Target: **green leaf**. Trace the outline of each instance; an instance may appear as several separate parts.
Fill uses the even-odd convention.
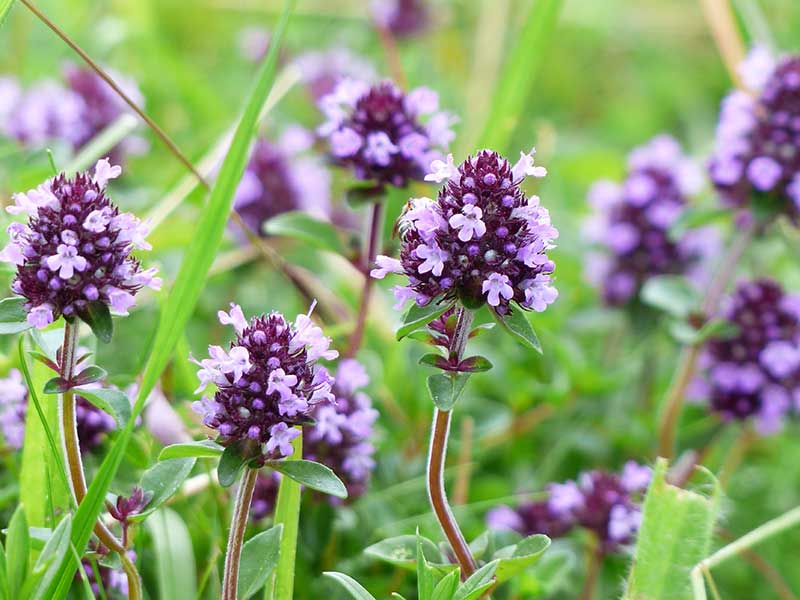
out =
[[[60,394],[72,389],[72,384],[61,376],[55,377],[48,380],[43,387],[43,394]]]
[[[429,302],[426,306],[420,306],[415,303],[410,307],[403,319],[403,325],[396,331],[396,339],[400,340],[416,330],[421,328],[440,316],[453,306],[451,305],[441,305],[434,302]]]
[[[78,311],[78,315],[91,329],[97,339],[104,343],[109,343],[113,336],[113,323],[109,308],[107,304],[99,299],[86,305],[84,309]]]
[[[462,394],[470,374],[466,373],[449,372],[447,373],[439,373],[428,376],[426,384],[430,396],[435,405],[442,411],[450,411]]]
[[[279,556],[281,534],[283,529],[283,525],[277,525],[254,536],[244,544],[240,560],[238,586],[238,599],[243,600],[256,594],[264,585],[277,564]]]
[[[735,336],[739,331],[738,327],[734,324],[722,319],[713,319],[704,324],[699,330],[694,327],[685,321],[681,320],[671,321],[669,324],[669,331],[673,338],[685,345],[693,345],[700,344],[711,338],[729,338]]]
[[[418,598],[423,599],[431,598],[433,594],[435,583],[436,583],[434,571],[429,565],[425,557],[422,544],[422,539],[417,530],[416,551],[416,563],[418,590]]]
[[[708,556],[721,493],[719,485],[710,473],[704,470],[711,483],[711,495],[707,496],[666,483],[667,463],[666,459],[658,459],[651,484],[648,489],[643,506],[642,522],[638,532],[634,557],[624,596],[624,600],[637,600],[641,598],[669,598],[673,600],[691,600],[693,596],[688,574],[695,565]]]
[[[196,568],[190,533],[186,524],[178,513],[168,508],[163,508],[154,513],[145,525],[153,543],[155,568],[157,577],[158,598],[172,600],[194,600],[197,593]]]
[[[158,460],[161,461],[178,458],[186,458],[193,457],[197,458],[212,457],[219,457],[223,454],[224,448],[212,440],[204,440],[170,445],[163,449],[158,456]]]
[[[495,328],[496,323],[492,322],[488,322],[477,326],[472,329],[469,335],[470,339],[480,336],[485,333]]]
[[[671,239],[676,242],[680,240],[689,230],[704,226],[718,221],[727,220],[730,216],[730,210],[726,208],[687,207],[681,214],[675,223],[670,227],[668,232]]]
[[[447,562],[434,542],[425,537],[412,535],[402,535],[397,537],[387,538],[368,547],[362,552],[367,555],[396,566],[411,570],[415,570],[418,541],[427,560],[436,564],[443,564]]]
[[[344,499],[348,496],[347,490],[344,484],[334,472],[328,466],[309,460],[298,459],[294,460],[274,460],[266,461],[265,465],[291,478],[302,485],[320,492]]]
[[[345,190],[345,201],[352,209],[357,209],[366,204],[370,204],[381,201],[386,194],[385,188],[381,186],[377,186],[372,183],[365,183],[361,185],[354,185]]]
[[[15,0],[0,0],[0,28],[4,24],[13,5]]]
[[[7,565],[6,560],[6,555],[4,547],[2,543],[0,543],[0,600],[8,600],[9,598]]]
[[[419,360],[419,364],[426,365],[436,368],[442,369],[447,367],[449,364],[446,358],[438,354],[433,353],[429,353],[422,356]]]
[[[134,522],[140,522],[157,510],[160,506],[176,493],[191,472],[197,459],[191,458],[181,458],[160,462],[144,472],[138,485],[145,493],[151,495],[150,499],[143,511],[129,518]]]
[[[700,309],[700,298],[698,293],[684,277],[673,275],[661,275],[648,279],[642,288],[640,295],[641,302],[680,319],[684,319],[692,312]]]
[[[263,229],[266,234],[293,238],[304,242],[314,247],[332,252],[341,255],[345,255],[346,251],[339,232],[337,228],[329,222],[320,220],[303,211],[290,211],[276,216],[264,223]]]
[[[239,476],[239,474],[245,466],[249,459],[243,453],[244,449],[242,443],[233,443],[225,448],[220,458],[217,471],[220,485],[224,487],[229,487],[235,483]]]
[[[119,390],[98,388],[97,389],[81,388],[76,388],[74,392],[85,399],[99,409],[105,412],[113,417],[119,427],[124,427],[131,416],[131,405],[129,397],[123,392]]]
[[[473,356],[462,360],[458,367],[461,372],[468,372],[472,373],[477,372],[483,372],[493,369],[493,364],[488,359],[482,356]]]
[[[280,482],[276,504],[274,519],[274,525],[283,525],[279,561],[274,576],[265,596],[271,600],[292,600],[294,596],[295,564],[298,533],[301,495],[301,485],[289,477],[283,477]],[[293,454],[284,460],[291,461],[293,456],[302,456],[303,448],[302,427],[297,427],[301,434],[292,440]]]
[[[460,582],[460,570],[454,570],[443,577],[436,586],[433,591],[432,600],[451,600]]]
[[[520,343],[533,349],[541,354],[542,350],[541,344],[532,327],[524,311],[520,309],[516,309],[505,315],[499,315],[492,310],[490,312],[498,323]]]
[[[537,584],[541,589],[545,597],[550,597],[556,592],[562,589],[568,589],[571,582],[570,577],[576,566],[577,561],[573,552],[563,549],[548,551],[535,566],[533,574]]]
[[[93,365],[88,367],[87,367],[74,377],[73,381],[73,385],[78,386],[86,385],[91,383],[95,383],[102,380],[107,377],[107,372],[99,366]]]
[[[58,572],[63,563],[71,561],[71,555],[69,550],[72,521],[72,516],[68,514],[62,518],[45,545],[34,566],[34,574],[41,577],[37,581],[35,589],[30,597],[34,600],[45,600],[44,593]]]
[[[495,575],[498,582],[506,581],[527,569],[538,561],[550,545],[550,540],[546,535],[537,534],[525,538],[516,544],[502,548],[495,553],[493,557],[499,561]]]
[[[467,579],[458,589],[452,600],[475,600],[481,596],[486,590],[494,584],[493,578],[499,564],[499,560],[493,560],[480,568]]]
[[[26,322],[27,312],[24,307],[26,300],[20,297],[11,297],[0,300],[0,334],[15,334],[29,329],[33,327]]]
[[[279,53],[295,0],[286,0],[283,12],[273,32],[269,49],[237,127],[227,154],[222,164],[209,199],[201,214],[191,241],[186,249],[177,277],[170,291],[151,346],[151,352],[143,373],[138,397],[130,419],[96,473],[85,498],[76,512],[73,524],[72,543],[77,552],[82,552],[89,540],[94,524],[103,508],[106,494],[121,463],[137,417],[142,411],[147,398],[172,357],[174,348],[180,338],[200,296],[208,273],[226,229],[235,191],[243,174],[248,160],[250,143],[256,132],[256,123],[272,86]],[[61,569],[50,591],[50,598],[65,597],[72,582],[75,565]]]
[[[322,574],[337,582],[343,588],[347,591],[354,600],[377,600],[368,591],[355,580],[348,575],[338,572],[331,572],[329,571]]]
[[[9,596],[13,598],[20,598],[19,593],[27,577],[30,546],[30,541],[26,516],[23,506],[19,505],[14,512],[11,518],[6,535],[7,569]]]
[[[535,75],[543,61],[547,60],[547,47],[556,25],[562,4],[562,0],[537,0],[530,8],[515,46],[509,51],[493,96],[490,112],[478,144],[476,148],[490,148],[504,152],[523,112],[532,110],[528,101],[533,90],[536,79]]]

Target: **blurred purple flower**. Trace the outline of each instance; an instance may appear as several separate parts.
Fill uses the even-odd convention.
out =
[[[0,379],[0,430],[7,445],[12,448],[17,449],[22,448],[25,431],[25,420],[28,398],[28,391],[23,381],[21,373],[16,369],[12,369],[9,373],[7,378]]]
[[[258,445],[260,458],[279,458],[292,455],[291,440],[300,433],[291,426],[303,423],[317,404],[330,402],[333,398],[330,390],[333,380],[324,368],[316,365],[317,359],[333,360],[339,353],[329,349],[330,341],[310,319],[310,315],[299,315],[293,325],[277,312],[247,320],[238,305],[232,304],[230,313],[218,312],[220,323],[232,325],[237,335],[227,352],[220,346],[209,346],[210,358],[199,361],[192,359],[200,368],[198,394],[211,384],[217,388],[214,396],[193,403],[193,409],[202,416],[203,424],[218,432],[218,442],[225,446],[238,441],[249,441]]]
[[[399,38],[409,37],[421,33],[429,26],[430,20],[429,10],[424,0],[371,0],[371,8],[373,17],[379,26],[389,30],[395,36]]]
[[[340,81],[347,79],[353,79],[370,82],[376,79],[376,74],[371,63],[362,57],[343,47],[333,47],[326,50],[318,50],[305,52],[294,59],[293,64],[299,72],[301,79],[308,89],[313,99],[318,102],[324,97],[333,92]]]
[[[541,312],[557,298],[557,291],[551,284],[555,266],[547,254],[559,232],[551,225],[548,210],[539,205],[539,196],[526,197],[519,184],[528,176],[542,177],[547,173],[543,167],[534,166],[533,151],[521,154],[519,161],[513,165],[495,152],[484,150],[456,167],[450,154],[445,161],[435,161],[426,179],[438,182],[449,180],[439,191],[437,200],[413,198],[400,218],[398,227],[402,240],[400,261],[383,255],[376,258],[377,268],[370,273],[374,278],[383,278],[389,273],[405,274],[409,282],[407,286],[395,288],[399,308],[410,298],[422,306],[432,301],[460,299],[471,307],[487,302],[497,314],[508,314],[512,300],[523,308]]]
[[[717,253],[719,241],[715,231],[709,228],[690,230],[674,241],[670,236],[670,229],[684,213],[688,196],[698,191],[701,183],[700,171],[682,152],[677,142],[667,135],[660,135],[631,152],[628,161],[628,176],[622,184],[605,181],[597,181],[589,191],[589,201],[595,212],[584,224],[584,235],[604,248],[604,252],[592,253],[588,258],[586,273],[592,283],[602,288],[605,301],[613,306],[625,304],[636,296],[644,283],[651,277],[664,274],[685,274],[695,280],[699,280],[711,256]]]
[[[706,344],[701,361],[703,372],[699,382],[692,386],[693,400],[708,400],[710,408],[725,420],[742,420],[753,418],[760,433],[766,435],[779,430],[786,415],[793,409],[800,411],[800,317],[798,297],[786,294],[776,282],[766,279],[739,283],[723,310],[723,317],[738,328],[737,333],[730,337],[711,338]]]
[[[603,552],[609,554],[633,542],[641,520],[640,500],[650,481],[652,470],[630,460],[624,467],[621,475],[594,470],[581,474],[576,481],[550,484],[548,488],[549,496],[547,500],[525,503],[514,509],[503,506],[493,509],[487,517],[489,527],[496,529],[512,529],[525,536],[542,533],[554,538],[563,536],[576,527],[587,529],[594,533]]]
[[[312,133],[300,127],[292,126],[286,129],[277,142],[271,142],[263,138],[257,140],[252,150],[248,164],[234,196],[234,207],[248,227],[254,232],[263,235],[262,225],[275,215],[294,210],[305,210],[317,218],[329,219],[331,215],[330,196],[331,177],[327,169],[314,157],[307,153],[313,142]]]
[[[7,228],[11,242],[0,252],[0,261],[16,264],[17,272],[11,290],[27,299],[28,322],[39,329],[45,327],[62,315],[71,319],[87,310],[91,302],[103,302],[114,314],[126,315],[135,302],[134,296],[144,286],[160,290],[161,280],[155,276],[155,269],[142,270],[139,262],[131,253],[136,249],[147,250],[152,247],[145,240],[149,228],[131,213],[121,213],[105,194],[108,181],[119,176],[122,169],[103,158],[96,165],[94,175],[84,172],[69,178],[62,174],[27,192],[14,195],[15,204],[5,209],[12,214],[28,214],[28,224],[14,222]]]
[[[344,79],[338,83],[334,91],[320,100],[320,108],[328,119],[317,132],[328,139],[332,156],[337,163],[351,167],[358,179],[372,181],[377,185],[405,186],[409,180],[422,180],[433,161],[441,158],[454,136],[450,128],[454,121],[452,115],[438,110],[438,94],[426,88],[418,88],[406,94],[388,81],[371,86],[360,80]]]
[[[709,162],[709,174],[723,201],[730,206],[747,209],[755,198],[765,195],[778,205],[782,211],[796,220],[800,217],[800,56],[789,56],[778,60],[762,47],[755,47],[741,66],[740,71],[744,82],[756,95],[741,91],[734,91],[722,101],[717,129],[715,149]]]

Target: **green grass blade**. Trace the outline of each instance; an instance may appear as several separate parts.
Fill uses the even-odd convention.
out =
[[[80,551],[86,547],[94,525],[103,507],[105,496],[121,463],[137,417],[142,412],[145,401],[167,364],[200,295],[208,272],[225,230],[236,187],[245,169],[250,143],[255,133],[256,120],[273,82],[279,50],[294,4],[294,0],[287,0],[283,14],[275,30],[269,52],[258,75],[254,89],[249,96],[245,110],[238,125],[229,151],[223,163],[208,202],[203,211],[193,239],[188,248],[160,319],[143,376],[138,397],[130,420],[119,434],[113,447],[104,460],[75,516],[72,537],[73,546]],[[74,564],[70,564],[61,570],[50,590],[52,598],[64,598],[72,580]]]
[[[145,522],[154,546],[159,598],[175,600],[194,600],[196,593],[196,575],[195,562],[190,535],[186,524],[178,513],[168,508],[162,508],[156,512]]]
[[[274,526],[283,525],[283,532],[281,537],[279,558],[272,586],[272,590],[268,584],[265,594],[265,600],[292,600],[294,583],[296,550],[298,533],[301,495],[301,484],[284,475],[281,480],[275,508]],[[302,434],[292,441],[294,451],[293,456],[284,460],[290,460],[294,457],[300,458],[302,454]]]
[[[536,72],[539,68],[545,56],[545,52],[557,23],[563,0],[535,0],[529,12],[516,45],[507,57],[498,85],[495,90],[488,118],[479,141],[478,148],[491,148],[501,152],[508,152],[507,146],[522,113],[526,108],[526,102],[531,95]]]
[[[1,28],[7,18],[14,3],[14,0],[0,0],[0,26]]]
[[[631,570],[623,600],[645,598],[668,598],[672,600],[691,600],[692,594],[689,575],[693,567],[708,555],[713,528],[717,514],[720,492],[719,485],[709,472],[708,476],[712,481],[712,490],[709,497],[676,487],[666,482],[667,461],[659,458],[643,507],[642,525],[637,535],[637,543]]]

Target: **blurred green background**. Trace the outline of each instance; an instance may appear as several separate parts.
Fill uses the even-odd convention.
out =
[[[628,150],[660,132],[671,132],[700,163],[711,149],[719,101],[731,85],[698,3],[688,0],[571,0],[565,1],[555,33],[541,52],[540,70],[532,72],[526,107],[505,152],[511,157],[535,144],[550,175],[529,190],[540,194],[561,234],[556,251],[558,302],[532,319],[546,351],[541,359],[494,330],[475,342],[476,350],[494,362],[495,370],[473,378],[456,413],[450,452],[451,466],[463,459],[470,471],[467,503],[455,509],[469,539],[483,531],[486,510],[499,503],[511,504],[551,482],[573,478],[582,470],[599,467],[617,470],[626,460],[653,461],[658,407],[675,366],[678,347],[656,320],[637,321],[622,312],[605,309],[583,274],[587,243],[580,236],[587,188],[597,177],[621,178]],[[200,160],[236,119],[257,67],[241,56],[237,41],[244,26],[273,27],[282,3],[270,0],[133,0],[127,1],[41,0],[36,4],[99,62],[139,81],[148,111],[193,161]],[[414,341],[395,342],[391,331],[400,321],[384,284],[371,311],[366,344],[360,354],[372,378],[369,391],[379,412],[378,463],[369,493],[351,505],[334,509],[305,500],[302,516],[296,598],[342,597],[318,576],[324,569],[348,572],[380,599],[397,590],[413,598],[413,577],[363,556],[362,549],[386,536],[420,531],[437,540],[440,536],[427,504],[423,475],[431,408],[424,386],[425,368],[415,364],[425,349]],[[433,23],[423,35],[399,41],[399,53],[409,86],[426,85],[441,93],[441,105],[460,116],[455,147],[457,161],[473,149],[487,115],[502,65],[512,51],[527,52],[515,43],[530,2],[509,0],[430,1]],[[293,315],[307,309],[280,274],[255,259],[242,264],[215,268],[164,387],[188,422],[195,374],[183,357],[224,339],[214,313],[234,299],[249,313],[278,309]],[[728,485],[720,524],[734,538],[800,503],[800,429],[793,423],[780,434],[755,442]],[[381,75],[389,75],[386,58],[362,1],[300,0],[283,50],[284,64],[304,51],[342,45],[367,58]],[[64,61],[79,62],[70,50],[19,4],[0,33],[0,74],[13,74],[27,84],[43,78],[59,79]],[[186,172],[144,125],[137,130],[150,141],[150,152],[130,160],[115,191],[118,204],[143,216],[160,205]],[[171,505],[189,526],[198,580],[223,547],[230,505],[218,488]],[[800,4],[794,0],[733,1],[744,36],[784,51],[796,50],[800,41]],[[140,369],[148,333],[154,328],[157,297],[150,295],[128,319],[119,320],[115,343],[99,350],[98,360],[118,382],[130,381]],[[799,291],[798,234],[783,227],[751,248],[737,276],[768,275]],[[344,261],[293,242],[278,244],[287,261],[306,267],[326,290],[353,314],[360,282]],[[196,191],[151,235],[155,257],[169,280],[191,235],[203,193]],[[45,153],[0,147],[0,189],[3,199],[36,183],[49,170]],[[722,598],[779,598],[758,570],[741,558],[714,572]],[[263,123],[268,136],[292,122],[314,128],[321,119],[301,84],[291,87]],[[800,595],[800,571],[796,567],[800,529],[758,547],[758,554]],[[575,598],[584,572],[585,539],[577,535],[558,544],[574,555],[571,570],[548,597]],[[158,453],[158,445],[142,430],[114,487],[124,490]],[[0,522],[5,523],[18,499],[18,459],[6,453],[0,478]],[[158,598],[157,550],[145,529],[136,540],[147,589]],[[626,573],[628,556],[608,559],[596,598],[616,598]],[[703,409],[694,407],[686,413],[679,441],[685,449],[709,424]],[[725,431],[704,464],[716,472],[740,434],[733,425]],[[498,593],[497,598],[537,598],[535,574]],[[327,325],[341,347],[352,322]],[[3,337],[3,373],[15,360],[11,341]],[[392,196],[388,215],[394,219],[410,192]],[[219,580],[212,572],[203,597],[214,598]],[[236,256],[237,242],[231,235],[220,255]],[[470,453],[462,456],[463,433],[473,428]],[[69,151],[54,147],[56,164],[68,163]],[[348,174],[336,172],[335,190],[340,197]],[[714,196],[708,188],[696,202],[713,206]],[[449,470],[451,488],[458,469]]]

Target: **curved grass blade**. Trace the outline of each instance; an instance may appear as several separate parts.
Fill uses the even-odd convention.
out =
[[[491,148],[501,151],[505,151],[531,92],[536,72],[539,68],[545,55],[545,51],[557,23],[563,0],[536,0],[530,9],[516,45],[508,55],[499,84],[496,88],[489,115],[478,144],[477,148]]]
[[[71,539],[75,548],[81,552],[86,547],[95,522],[104,505],[105,496],[121,463],[137,417],[143,410],[145,401],[167,364],[201,293],[205,279],[223,235],[231,209],[234,192],[245,168],[250,143],[255,133],[256,120],[273,82],[279,50],[294,4],[294,0],[287,0],[268,52],[237,128],[229,151],[223,163],[208,202],[204,208],[192,242],[188,247],[179,272],[161,316],[141,382],[140,391],[132,412],[131,418],[119,435],[115,444],[103,462],[75,516]],[[72,580],[76,564],[72,563],[61,569],[49,591],[51,598],[64,598]]]

